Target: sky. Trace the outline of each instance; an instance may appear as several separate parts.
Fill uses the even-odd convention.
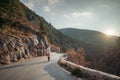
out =
[[[110,32],[114,35],[119,35],[120,37],[120,0],[19,0],[33,11],[40,16],[44,17],[47,21],[51,23],[56,29],[69,28],[87,29],[91,30],[95,30],[100,31],[106,33],[112,31]]]

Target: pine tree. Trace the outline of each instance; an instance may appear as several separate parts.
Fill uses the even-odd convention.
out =
[[[47,33],[47,31],[44,25],[44,24],[42,20],[40,23],[40,33],[44,35],[48,34]]]
[[[118,47],[120,47],[120,37],[118,37],[116,41],[117,48]]]

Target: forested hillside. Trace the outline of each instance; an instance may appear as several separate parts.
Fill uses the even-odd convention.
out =
[[[105,34],[101,32],[92,30],[82,29],[67,28],[63,29],[60,29],[60,31],[67,35],[68,36],[69,36],[74,39],[80,40],[90,44],[97,45],[101,47],[107,48],[108,47],[114,46],[115,42],[117,38],[116,36],[108,36]]]
[[[72,49],[68,50],[69,60],[77,64],[85,66],[90,68],[99,70],[113,74],[120,76],[120,66],[119,68],[120,64],[120,37],[113,36],[109,36],[109,37],[104,34],[100,32],[88,30],[76,29],[66,28],[68,29],[63,29],[59,30],[61,31],[68,36],[72,37],[74,39],[80,40],[85,42],[90,44],[88,45],[91,46],[93,53],[89,54],[86,54],[83,48],[82,48],[76,49],[78,50]],[[95,51],[96,50],[98,51]],[[95,52],[97,53],[94,53]]]
[[[75,40],[72,39],[66,36],[62,33],[54,28],[51,23],[48,23],[44,18],[39,16],[34,12],[24,5],[18,0],[0,0],[0,38],[0,63],[7,64],[12,63],[10,62],[15,62],[22,59],[26,59],[31,57],[45,55],[46,52],[45,51],[47,45],[50,44],[52,48],[52,51],[63,52],[61,51],[66,51],[66,49],[73,47],[80,47],[80,46],[85,43],[80,44],[79,41]]]
[[[76,49],[81,47],[85,49],[86,53],[90,54],[94,53],[99,50],[93,50],[92,46],[93,47],[96,47],[85,43],[86,42],[75,40],[65,35],[59,31],[55,29],[53,25],[45,20],[43,17],[39,16],[34,12],[31,10],[18,0],[0,0],[0,37],[0,63],[4,64],[8,64],[12,62],[16,62],[16,61],[33,57],[45,55],[46,52],[45,51],[47,45],[50,44],[51,46],[51,50],[54,51],[61,52],[65,52],[70,48],[74,48]]]

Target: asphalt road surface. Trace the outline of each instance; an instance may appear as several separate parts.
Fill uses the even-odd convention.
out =
[[[0,67],[0,80],[82,80],[80,79],[79,79],[71,75],[63,69],[57,64],[57,62],[60,56],[62,56],[61,54],[53,53],[51,54],[51,58],[50,62],[47,61],[47,57],[46,56],[42,57],[39,57],[26,60],[17,62],[17,63],[12,64]]]

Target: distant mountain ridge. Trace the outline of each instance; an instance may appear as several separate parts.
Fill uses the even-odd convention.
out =
[[[113,36],[109,37],[104,34],[104,33],[97,31],[84,29],[80,29],[70,28],[66,28],[64,29],[60,29],[60,31],[64,33],[66,35],[74,39],[83,41],[84,42],[90,44],[97,45],[103,47],[110,47],[114,45],[115,44],[115,40],[118,38],[115,36]]]

